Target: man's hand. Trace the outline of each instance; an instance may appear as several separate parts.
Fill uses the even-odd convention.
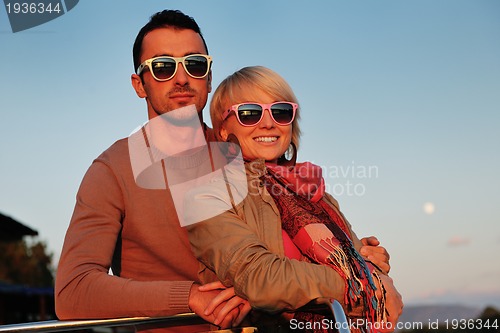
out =
[[[224,320],[234,309],[239,308],[239,315],[233,322],[233,326],[238,326],[249,312],[251,311],[251,307],[248,301],[236,295],[234,291],[234,287],[226,288],[221,282],[217,281],[215,282],[209,283],[199,287],[198,289],[203,292],[211,291],[213,290],[220,291],[218,295],[214,298],[211,301],[205,309],[204,314],[208,316],[218,311],[216,318],[214,323],[217,325]]]
[[[380,246],[380,242],[378,240],[375,236],[371,236],[360,239],[363,245],[360,250],[360,254],[364,256],[367,260],[371,262],[379,268],[383,273],[388,274],[391,268],[389,263],[390,255],[384,247]]]
[[[389,276],[380,274],[379,276],[382,283],[386,291],[386,303],[385,303],[387,314],[387,323],[391,324],[380,325],[380,327],[385,327],[386,329],[380,331],[383,332],[392,332],[396,327],[399,318],[403,311],[403,303],[401,294],[398,292],[393,283],[393,280]]]
[[[235,295],[234,288],[226,288],[219,281],[202,286],[193,283],[189,298],[189,306],[191,310],[205,320],[214,324],[222,328],[228,328],[238,326],[251,309],[249,302]]]

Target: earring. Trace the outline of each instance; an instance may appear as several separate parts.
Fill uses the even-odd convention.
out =
[[[297,151],[295,144],[291,142],[289,147],[281,157],[279,157],[277,162],[278,164],[279,165],[288,167],[295,166],[296,163]]]
[[[229,134],[226,140],[227,146],[226,151],[226,155],[229,161],[231,161],[235,158],[237,157],[241,150],[238,138],[233,134],[231,134],[233,133]]]

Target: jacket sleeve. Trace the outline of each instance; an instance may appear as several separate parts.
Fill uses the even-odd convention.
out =
[[[61,319],[114,318],[118,317],[171,315],[190,311],[188,307],[188,297],[192,281],[137,281],[108,274],[121,228],[121,222],[125,211],[122,191],[113,172],[104,163],[94,162],[87,172],[78,191],[76,205],[66,236],[56,275],[55,296],[56,314]]]
[[[334,298],[344,303],[345,282],[333,268],[287,258],[271,252],[258,236],[233,209],[215,217],[187,227],[190,240],[195,256],[210,269],[214,271],[222,283],[227,286],[234,286],[237,295],[248,300],[252,307],[268,311],[294,310],[318,298]]]

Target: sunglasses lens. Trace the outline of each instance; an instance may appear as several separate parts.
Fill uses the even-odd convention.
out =
[[[276,123],[283,125],[286,125],[292,122],[294,116],[293,105],[288,103],[277,103],[273,105],[272,105],[271,109],[273,117]]]
[[[153,72],[154,76],[159,80],[168,80],[174,75],[176,67],[176,63],[175,60],[167,58],[160,58],[154,60],[151,65]]]
[[[185,59],[185,67],[189,74],[193,76],[193,77],[200,78],[204,77],[208,72],[209,68],[208,61],[208,59],[202,56],[190,56]]]
[[[256,104],[243,104],[238,107],[238,117],[241,123],[245,125],[253,125],[257,124],[260,120],[262,116],[263,111],[261,106]]]

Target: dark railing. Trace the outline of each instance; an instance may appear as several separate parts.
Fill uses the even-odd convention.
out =
[[[0,333],[6,332],[13,333],[33,333],[60,332],[101,328],[150,326],[159,327],[172,327],[186,325],[198,324],[202,322],[201,318],[193,313],[186,313],[165,317],[139,317],[111,319],[89,320],[79,320],[63,321],[55,320],[6,325],[0,326]],[[334,300],[332,303],[325,303],[328,307],[328,312],[331,312],[336,322],[339,333],[350,333],[348,322],[342,307],[339,302]]]

